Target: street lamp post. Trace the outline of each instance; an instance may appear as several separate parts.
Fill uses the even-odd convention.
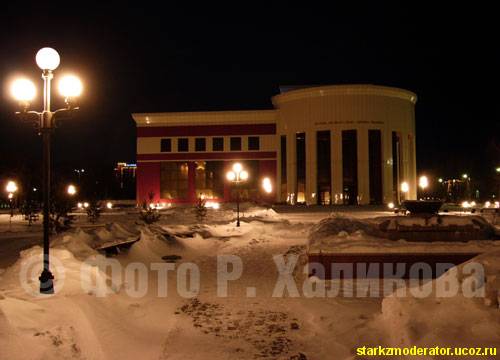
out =
[[[240,163],[236,163],[234,164],[233,165],[232,170],[227,172],[226,177],[228,180],[235,184],[237,191],[237,221],[236,226],[240,227],[239,209],[240,201],[239,184],[244,181],[248,180],[248,173],[247,171],[243,169],[242,165]]]
[[[78,184],[81,184],[81,174],[85,172],[85,169],[76,169],[74,170],[78,175]]]
[[[425,201],[426,192],[425,192],[427,188],[429,185],[429,181],[427,177],[427,176],[424,175],[419,178],[419,186],[421,189],[422,195]]]
[[[51,82],[53,78],[53,71],[59,66],[60,58],[56,50],[47,47],[39,50],[36,55],[36,62],[38,66],[42,71],[42,78],[44,83],[43,92],[43,111],[39,112],[35,111],[28,111],[29,106],[36,94],[36,89],[34,84],[28,79],[17,79],[12,85],[12,94],[22,107],[22,111],[16,113],[24,120],[33,122],[42,138],[43,149],[42,164],[43,217],[43,269],[39,278],[40,282],[40,292],[44,294],[50,294],[54,293],[53,282],[54,277],[50,270],[49,254],[50,238],[50,192],[51,170],[51,134],[55,126],[56,121],[69,116],[73,110],[79,109],[73,106],[72,100],[80,95],[82,90],[82,85],[79,79],[73,75],[69,75],[62,77],[59,83],[59,91],[65,98],[66,108],[53,111],[51,111]]]
[[[6,188],[8,195],[10,211],[9,224],[9,233],[11,230],[12,224],[12,220],[14,213],[14,204],[13,206],[14,195],[17,191],[18,189],[17,184],[13,181],[8,181]]]

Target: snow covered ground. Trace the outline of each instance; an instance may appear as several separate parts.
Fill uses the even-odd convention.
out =
[[[445,277],[426,283],[430,290],[422,298],[410,296],[416,284],[408,284],[386,298],[372,297],[321,296],[321,282],[315,282],[302,271],[311,228],[329,213],[323,212],[278,214],[262,207],[243,210],[241,227],[236,229],[232,210],[210,210],[204,224],[197,226],[191,209],[174,209],[164,212],[159,223],[148,227],[138,224],[136,213],[116,212],[102,216],[99,224],[90,227],[83,216],[79,218],[76,229],[52,238],[52,269],[56,278],[54,296],[37,296],[38,277],[41,267],[41,247],[40,225],[27,228],[19,219],[15,220],[10,232],[4,215],[0,216],[0,292],[0,359],[352,359],[357,346],[498,346],[500,342],[500,312],[498,308],[498,291],[500,287],[500,251],[489,251],[477,258],[486,271],[485,282],[477,274],[457,276],[460,291],[469,287],[483,289],[485,296],[469,297],[460,292],[450,297],[439,297],[439,284],[447,282]],[[104,258],[94,250],[95,246],[117,238],[125,238],[141,237],[128,251],[111,258]],[[291,283],[282,283],[276,261],[298,262]],[[371,218],[381,213],[355,212],[343,215],[358,218]],[[371,241],[366,235],[356,233],[362,242]],[[173,255],[180,257],[175,263],[164,261]],[[100,268],[95,264],[107,264],[107,268]],[[227,296],[223,291],[227,282]]]

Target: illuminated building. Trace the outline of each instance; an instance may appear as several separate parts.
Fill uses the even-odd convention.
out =
[[[223,177],[234,161],[242,162],[250,174],[250,181],[241,188],[246,199],[278,202],[316,204],[361,204],[398,202],[401,197],[399,183],[407,182],[409,189],[405,199],[415,199],[417,189],[415,147],[415,112],[416,95],[410,91],[389,87],[369,85],[338,85],[287,89],[271,99],[275,109],[258,111],[238,111],[132,114],[137,126],[137,199],[140,203],[153,193],[157,202],[193,203],[200,194],[222,201],[232,201],[232,186]],[[261,182],[268,177],[274,191],[268,193],[262,190]]]

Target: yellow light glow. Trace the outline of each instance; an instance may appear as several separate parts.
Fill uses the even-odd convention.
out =
[[[463,208],[469,208],[470,206],[469,202],[468,201],[464,201],[464,203],[463,201],[461,205],[462,207]]]
[[[428,187],[429,183],[427,176],[421,176],[419,179],[419,187],[422,189],[426,189]]]
[[[464,174],[463,173],[462,178],[467,179],[468,178],[468,174]]]
[[[243,168],[241,164],[240,163],[236,163],[234,164],[233,165],[232,169],[235,173],[239,173],[241,172]]]
[[[216,210],[220,208],[220,204],[218,202],[208,201],[207,201],[205,205],[206,208],[211,208]]]
[[[442,177],[441,179],[440,177],[438,180],[439,183],[442,183],[443,181]]]
[[[8,181],[7,185],[6,186],[6,192],[11,193],[15,193],[18,189],[17,184],[13,181]]]
[[[393,202],[389,202],[391,203],[387,203],[389,204],[387,205],[389,209],[394,209],[395,206]]]
[[[402,182],[401,185],[401,191],[404,193],[408,193],[409,191],[409,184],[406,182]]]
[[[72,196],[76,194],[77,191],[75,186],[70,184],[71,185],[68,185],[67,189],[67,193]]]
[[[471,207],[475,207],[476,205],[475,201],[472,201],[470,204]]]
[[[88,202],[84,202],[83,205],[84,208],[88,208],[89,207],[89,203]]]
[[[76,97],[80,96],[83,90],[83,86],[79,78],[73,75],[66,75],[60,79],[58,86],[59,91],[63,96],[68,98],[71,97]]]
[[[270,178],[266,177],[267,178],[264,178],[262,182],[262,186],[265,192],[267,193],[271,193],[273,189],[272,184]]]
[[[490,201],[486,201],[484,204],[485,209],[486,208],[489,208],[491,206],[491,202]]]
[[[243,181],[247,180],[249,176],[248,172],[246,170],[242,170],[240,173],[240,179]]]
[[[500,208],[500,202],[496,201],[495,200],[494,206],[495,204],[495,208]]]
[[[235,172],[232,171],[228,171],[226,175],[227,180],[232,181],[234,181],[236,179],[236,175]]]
[[[106,206],[108,209],[112,209],[113,208],[113,204],[111,202],[107,202]]]
[[[36,94],[36,88],[34,84],[31,80],[25,78],[21,78],[13,81],[11,87],[11,94],[15,100],[20,101],[27,102],[31,101],[35,98]]]
[[[8,198],[9,200],[13,199],[13,195],[14,197],[13,193],[10,193],[8,194]]]
[[[36,55],[36,62],[40,69],[45,70],[55,70],[59,66],[60,62],[60,57],[57,51],[50,47],[46,47],[39,50]]]
[[[80,210],[83,206],[84,205],[80,202],[78,202],[77,206]]]

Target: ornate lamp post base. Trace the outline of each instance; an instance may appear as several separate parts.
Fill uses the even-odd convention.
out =
[[[40,293],[47,294],[54,294],[53,280],[54,278],[53,274],[48,270],[44,269],[41,274],[39,278],[40,282]]]

